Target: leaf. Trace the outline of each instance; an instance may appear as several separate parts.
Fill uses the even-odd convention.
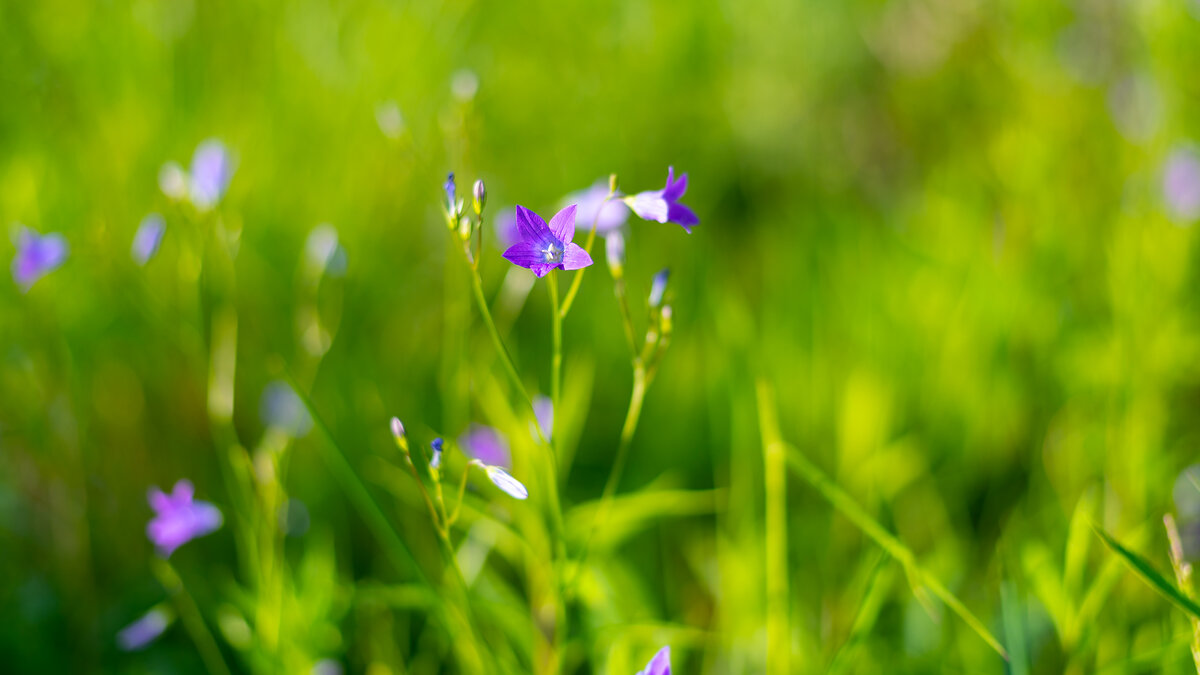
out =
[[[1123,546],[1100,527],[1095,527],[1095,531],[1110,549],[1117,553],[1138,576],[1162,595],[1195,618],[1200,618],[1200,606],[1164,577],[1144,558]]]

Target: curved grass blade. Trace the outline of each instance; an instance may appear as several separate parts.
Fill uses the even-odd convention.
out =
[[[1155,569],[1150,562],[1136,553],[1126,548],[1101,528],[1095,526],[1096,533],[1140,578],[1166,598],[1175,604],[1193,617],[1200,618],[1200,606],[1164,577]]]

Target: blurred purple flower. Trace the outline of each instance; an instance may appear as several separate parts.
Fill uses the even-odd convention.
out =
[[[137,265],[145,265],[156,253],[161,243],[165,230],[165,222],[162,216],[157,213],[151,213],[142,220],[135,234],[132,244],[132,255]]]
[[[498,243],[502,249],[506,249],[521,241],[521,235],[518,226],[514,210],[506,208],[499,210],[494,220],[494,226]]]
[[[556,214],[549,225],[535,213],[519,205],[516,208],[516,219],[522,240],[508,248],[502,256],[517,265],[532,270],[537,277],[544,277],[551,269],[577,270],[592,265],[592,260],[587,251],[572,242],[575,228],[576,205],[569,206]]]
[[[605,239],[606,245],[606,257],[608,265],[614,276],[619,276],[623,274],[623,267],[625,260],[625,245],[624,236],[619,229],[608,234]]]
[[[120,631],[117,636],[117,641],[120,648],[125,651],[137,651],[143,649],[159,637],[171,623],[173,616],[164,608],[156,607]]]
[[[147,535],[163,557],[169,557],[176,549],[194,538],[206,535],[218,529],[224,520],[218,508],[211,503],[193,500],[194,489],[189,480],[179,480],[170,495],[164,493],[156,487],[150,490],[148,500],[156,515],[146,527]]]
[[[667,287],[669,279],[669,269],[664,268],[653,277],[651,289],[648,300],[650,306],[656,308],[660,306],[663,300]]]
[[[215,139],[208,139],[200,144],[194,153],[191,165],[190,186],[190,198],[196,209],[207,210],[215,206],[225,194],[231,180],[234,170],[232,157],[223,143]]]
[[[544,395],[536,395],[533,400],[533,407],[538,426],[544,438],[550,441],[553,430],[554,412],[552,399]]]
[[[1200,217],[1200,160],[1194,150],[1188,147],[1177,147],[1167,158],[1163,172],[1163,195],[1172,218],[1181,223],[1190,223]]]
[[[313,423],[306,406],[289,384],[283,381],[274,381],[267,385],[263,392],[260,405],[260,414],[264,425],[281,430],[295,438],[304,437],[311,429]]]
[[[670,650],[670,646],[664,646],[655,655],[643,670],[635,675],[671,675]]]
[[[605,179],[595,183],[588,188],[571,193],[562,200],[561,205],[576,204],[579,221],[589,230],[595,221],[598,234],[604,235],[621,227],[628,220],[629,208],[618,197],[604,203],[609,194],[609,181]]]
[[[60,266],[68,256],[68,245],[62,234],[54,233],[41,235],[21,225],[16,234],[16,253],[12,265],[12,273],[15,282],[21,287],[22,291],[26,291],[41,277]]]
[[[678,201],[686,191],[688,179],[686,172],[677,179],[674,178],[673,167],[669,167],[668,177],[664,189],[656,191],[648,191],[639,193],[624,199],[625,203],[640,217],[646,220],[653,220],[661,223],[672,222],[679,224],[690,234],[691,227],[699,222],[698,218],[692,210]]]
[[[498,430],[488,426],[476,424],[472,424],[464,434],[459,437],[458,444],[470,456],[488,465],[510,466],[511,461],[510,447]]]
[[[430,462],[430,468],[435,470],[440,468],[444,444],[444,440],[439,437],[434,439],[431,443],[432,454]]]
[[[452,216],[457,214],[457,208],[456,185],[454,172],[450,172],[443,187],[447,198],[447,207],[449,212]]]

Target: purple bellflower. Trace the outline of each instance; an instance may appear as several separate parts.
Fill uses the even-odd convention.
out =
[[[201,211],[209,210],[219,202],[227,190],[234,171],[234,162],[226,147],[221,141],[214,139],[207,139],[196,148],[191,164],[190,187],[190,198],[194,206]]]
[[[487,465],[509,466],[511,462],[510,448],[508,443],[498,430],[488,426],[473,423],[464,434],[459,437],[458,442],[460,447],[472,457]]]
[[[133,239],[131,254],[137,264],[143,266],[153,257],[159,248],[165,231],[165,221],[159,213],[151,213],[142,219]]]
[[[169,626],[173,619],[173,615],[168,609],[157,606],[120,631],[117,635],[117,642],[120,648],[125,651],[137,651],[143,649],[159,637]]]
[[[68,245],[62,234],[54,233],[43,235],[21,226],[16,235],[16,253],[12,265],[13,278],[23,291],[27,291],[38,279],[60,266],[68,256]]]
[[[148,500],[156,515],[148,524],[146,530],[148,536],[163,557],[169,557],[176,549],[194,538],[206,535],[218,529],[224,521],[220,510],[211,503],[194,500],[194,489],[190,481],[180,480],[175,485],[171,494],[166,494],[155,487],[149,491]]]
[[[564,198],[563,205],[576,204],[579,221],[588,229],[594,221],[598,233],[603,236],[619,229],[628,220],[629,208],[617,197],[605,202],[609,194],[609,184],[607,179],[598,181],[588,188],[571,193]]]
[[[677,180],[674,176],[673,167],[669,167],[666,185],[662,190],[641,192],[624,198],[625,203],[641,218],[662,223],[673,222],[682,226],[687,232],[691,233],[691,227],[699,223],[699,219],[691,209],[678,202],[687,189],[688,178],[686,173],[681,175]]]
[[[592,265],[593,261],[587,251],[572,242],[575,228],[576,206],[572,205],[561,210],[552,218],[549,225],[533,211],[518,205],[516,209],[516,218],[521,240],[506,250],[503,256],[516,265],[532,270],[537,277],[544,277],[551,269],[577,270]]]
[[[670,646],[665,646],[659,650],[643,670],[635,675],[671,675],[670,650]]]

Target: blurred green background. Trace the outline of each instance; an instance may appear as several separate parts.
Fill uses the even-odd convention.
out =
[[[321,460],[314,435],[295,441],[284,484],[312,522],[282,545],[290,575],[281,661],[271,661],[242,618],[232,498],[206,408],[213,309],[232,302],[237,316],[234,429],[247,449],[272,442],[259,413],[263,388],[289,371],[310,387],[316,408],[423,566],[437,568],[436,543],[413,484],[387,487],[374,473],[377,458],[394,456],[386,419],[400,414],[416,444],[504,416],[488,405],[501,377],[439,207],[445,172],[487,181],[490,213],[522,203],[549,218],[562,196],[615,172],[626,192],[661,188],[668,163],[692,176],[686,201],[702,219],[695,231],[631,219],[627,273],[636,300],[660,267],[670,266],[676,335],[647,401],[620,492],[647,495],[646,510],[633,503],[595,564],[603,581],[573,619],[577,651],[564,671],[631,673],[669,643],[677,672],[764,672],[767,662],[766,492],[755,389],[759,377],[776,389],[782,435],[896,536],[1007,646],[1008,663],[939,602],[924,603],[877,546],[795,474],[787,479],[787,642],[792,672],[1187,672],[1188,619],[1126,570],[1090,531],[1101,524],[1171,577],[1163,514],[1176,511],[1176,477],[1195,460],[1200,431],[1200,329],[1190,139],[1200,134],[1200,5],[1184,0],[1039,2],[962,0],[520,3],[0,0],[0,222],[66,235],[71,258],[27,291],[0,282],[0,669],[11,672],[204,672],[191,638],[177,625],[143,652],[119,651],[115,634],[168,595],[152,573],[146,489],[187,477],[227,514],[227,526],[171,557],[236,673],[341,667],[348,673],[457,672],[448,636],[382,590],[403,582]],[[571,454],[562,468],[565,509],[597,499],[607,475],[631,388],[626,349],[607,271],[590,273],[565,328],[567,402],[555,425]],[[216,136],[237,156],[237,170],[218,217],[237,238],[233,269],[189,287],[188,222],[158,189],[158,170]],[[548,393],[549,304],[539,283],[505,328],[528,389]],[[330,222],[348,259],[345,275],[307,296],[302,261],[309,231]],[[137,222],[154,210],[168,217],[163,249],[142,269],[128,255]],[[532,634],[522,563],[491,557],[517,594],[496,613]],[[319,364],[300,339],[311,307],[332,327],[333,343]],[[481,270],[489,297],[498,297],[507,269],[489,224]]]

